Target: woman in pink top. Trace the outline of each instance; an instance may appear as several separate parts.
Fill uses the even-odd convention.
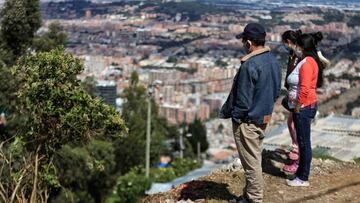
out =
[[[287,71],[285,79],[285,87],[288,91],[288,93],[282,102],[283,105],[289,112],[287,123],[292,143],[292,144],[289,148],[289,152],[288,156],[292,163],[283,167],[283,171],[290,173],[294,173],[297,171],[298,165],[299,153],[297,140],[296,136],[296,132],[293,120],[292,115],[293,108],[289,108],[289,105],[288,105],[290,85],[287,80],[289,75],[293,72],[297,64],[302,60],[301,55],[297,49],[296,43],[302,32],[301,30],[294,31],[289,29],[282,34],[282,41],[284,45],[289,53],[287,68]]]

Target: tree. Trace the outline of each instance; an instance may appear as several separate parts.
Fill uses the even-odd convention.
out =
[[[205,152],[208,148],[209,144],[208,144],[206,132],[206,128],[202,123],[200,119],[196,118],[193,123],[189,124],[188,129],[188,133],[192,134],[190,135],[192,136],[188,137],[187,138],[191,144],[192,147],[194,151],[194,153],[197,153],[197,144],[199,141],[201,148],[201,152]]]
[[[15,92],[17,91],[18,81],[16,81],[15,77],[11,74],[10,69],[5,66],[1,66],[0,64],[0,81],[2,81],[0,87],[0,114],[4,113],[6,118],[8,122],[7,123],[0,126],[2,129],[0,132],[0,140],[6,140],[10,138],[13,133],[9,132],[11,129],[15,129],[16,124],[12,118],[14,116],[13,114],[16,110],[17,98]],[[10,120],[9,118],[10,115]]]
[[[3,46],[9,53],[13,55],[15,59],[19,57],[24,54],[27,49],[32,45],[32,41],[35,35],[35,32],[40,28],[41,24],[41,18],[39,4],[39,0],[7,0],[0,14],[1,18],[1,26],[0,35]],[[15,60],[8,60],[13,64]]]
[[[140,85],[138,75],[135,71],[131,76],[130,84],[129,88],[125,89],[123,96],[125,99],[122,115],[129,129],[129,135],[125,138],[121,140],[116,144],[119,150],[117,158],[118,158],[117,163],[121,164],[122,172],[126,172],[131,168],[138,165],[143,165],[145,162],[145,150],[147,111],[148,94],[146,88]],[[167,124],[166,120],[159,118],[156,105],[153,99],[151,101],[152,108],[151,121],[151,151],[150,155],[151,163],[154,164],[158,162],[161,151],[165,148],[165,143],[164,145],[165,138],[169,136],[169,127]]]
[[[229,64],[228,63],[223,61],[219,59],[215,62],[216,67],[217,66],[221,67],[225,67]]]
[[[93,76],[91,77],[86,77],[81,83],[82,88],[89,94],[92,96],[97,96],[98,94],[96,86],[97,82]]]
[[[116,184],[116,179],[119,174],[116,168],[115,157],[115,151],[113,143],[110,142],[92,139],[89,144],[83,147],[76,147],[68,145],[64,145],[56,154],[54,158],[54,164],[56,167],[60,183],[63,188],[58,195],[54,195],[59,202],[77,202],[84,201],[103,202],[107,196],[111,194],[113,186]],[[77,201],[71,198],[75,198],[80,199]]]
[[[81,144],[90,140],[90,138],[108,138],[120,136],[126,128],[124,122],[113,108],[101,102],[101,100],[92,97],[80,88],[80,82],[76,77],[83,69],[83,65],[81,61],[69,54],[65,54],[62,50],[58,49],[47,53],[39,53],[36,55],[25,58],[21,63],[15,67],[15,72],[23,83],[18,93],[23,103],[23,111],[33,115],[29,125],[33,127],[26,137],[32,140],[35,145],[48,150],[56,150],[61,146],[68,143]]]
[[[177,58],[174,56],[170,56],[167,60],[168,63],[177,63]]]
[[[26,11],[27,21],[30,27],[30,36],[33,37],[34,37],[35,32],[40,28],[42,23],[40,9],[39,0],[23,0],[26,8]]]
[[[36,51],[40,52],[43,51],[50,51],[53,49],[55,49],[66,45],[67,37],[66,33],[63,32],[63,27],[60,23],[56,22],[50,24],[48,29],[50,29],[44,35],[36,37],[33,42],[33,47]]]
[[[41,20],[39,4],[39,0],[6,0],[4,5],[0,13],[1,20],[0,33],[0,81],[2,81],[0,89],[0,109],[5,109],[8,122],[5,129],[0,137],[4,140],[10,137],[12,137],[15,132],[20,133],[19,130],[23,130],[22,126],[26,117],[23,113],[21,117],[17,116],[21,113],[16,111],[15,107],[18,106],[18,101],[15,93],[18,89],[20,81],[16,80],[16,77],[10,74],[9,68],[16,63],[19,57],[26,53],[26,50],[31,47],[34,36],[36,32],[41,26]]]
[[[56,196],[56,191],[62,188],[92,197],[95,202],[101,202],[112,189],[118,170],[115,166],[115,154],[114,143],[123,137],[127,131],[124,122],[115,109],[105,104],[101,100],[92,97],[82,89],[76,77],[84,68],[80,60],[59,49],[46,53],[41,53],[23,58],[12,70],[15,76],[21,81],[18,96],[20,100],[20,110],[26,115],[32,115],[26,122],[26,133],[16,135],[15,143],[18,139],[23,143],[20,147],[22,157],[20,171],[15,168],[8,177],[23,172],[25,177],[35,177],[19,191],[19,196],[23,195],[27,199],[33,199],[33,202],[42,202],[45,197]],[[63,178],[68,177],[70,173],[73,179]],[[1,174],[2,180],[6,174]],[[23,164],[22,160],[27,160]],[[86,172],[86,176],[81,172]]]

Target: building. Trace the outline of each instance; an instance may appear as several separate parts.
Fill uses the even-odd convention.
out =
[[[115,82],[111,81],[98,81],[96,87],[98,95],[104,102],[114,107],[116,107],[117,88]]]

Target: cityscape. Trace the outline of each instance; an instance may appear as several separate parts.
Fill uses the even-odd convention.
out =
[[[226,100],[231,89],[235,76],[241,65],[241,58],[246,52],[241,41],[234,36],[243,31],[246,24],[254,22],[264,25],[266,29],[266,44],[281,64],[283,81],[285,77],[288,54],[282,43],[282,33],[288,30],[300,30],[304,33],[322,31],[324,38],[318,47],[323,55],[331,61],[331,66],[324,71],[325,80],[323,87],[317,90],[319,108],[312,126],[312,145],[314,152],[347,162],[355,162],[360,156],[360,5],[358,0],[315,1],[311,0],[292,1],[286,0],[267,1],[253,0],[249,1],[239,0],[157,0],[147,1],[125,0],[73,0],[61,1],[40,0],[42,24],[35,34],[41,37],[50,31],[53,24],[61,26],[60,32],[66,35],[64,50],[82,61],[85,69],[76,76],[83,84],[96,87],[88,90],[89,94],[99,98],[115,109],[118,114],[125,118],[132,113],[124,113],[132,104],[129,100],[129,89],[133,91],[134,72],[138,78],[138,83],[146,93],[141,105],[147,112],[147,99],[151,98],[157,115],[151,117],[154,125],[163,127],[154,133],[155,141],[164,130],[173,137],[166,139],[166,146],[172,146],[173,151],[164,152],[155,150],[160,159],[155,155],[151,155],[151,162],[169,162],[169,159],[189,156],[187,151],[193,151],[196,158],[212,164],[208,169],[230,163],[238,156],[234,139],[231,120],[218,119],[220,109]],[[286,123],[288,112],[280,103],[287,90],[282,83],[281,97],[276,102],[271,121],[266,131],[264,146],[267,151],[288,146],[291,142]],[[199,121],[204,127],[208,147],[201,146],[199,141],[194,144],[192,140],[196,137],[190,127]],[[150,194],[170,190],[171,186],[167,185],[167,190],[152,188]],[[138,125],[129,125],[129,131],[134,130]],[[142,115],[145,122],[138,124],[145,126],[146,115]],[[145,140],[137,142],[146,145]],[[0,1],[1,6],[6,1]]]

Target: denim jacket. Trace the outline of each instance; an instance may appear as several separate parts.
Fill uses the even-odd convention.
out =
[[[241,66],[234,78],[232,88],[229,95],[220,112],[219,117],[224,119],[231,118],[236,122],[247,122],[261,124],[269,123],[270,121],[275,101],[280,96],[281,82],[281,69],[277,60],[270,52],[270,47],[264,47],[263,49],[257,50],[245,56],[241,60]]]

